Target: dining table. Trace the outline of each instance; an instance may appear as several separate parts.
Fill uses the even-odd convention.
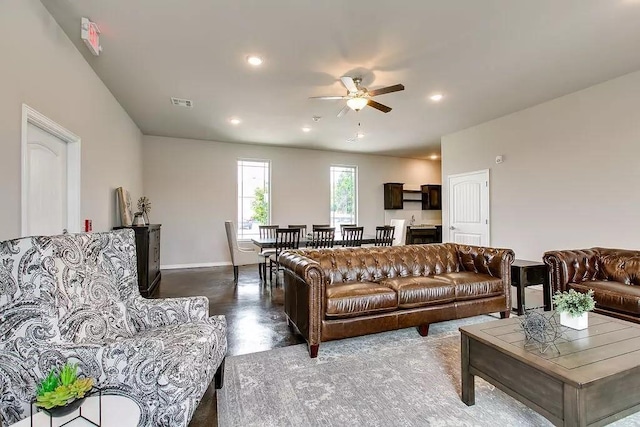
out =
[[[252,243],[260,248],[261,250],[267,248],[275,248],[276,241],[275,237],[267,238],[262,238],[256,237],[252,239]],[[305,247],[312,242],[312,238],[311,234],[308,234],[300,237],[299,245],[301,249]],[[375,243],[375,236],[373,235],[363,234],[361,241],[362,245]],[[340,246],[344,245],[345,241],[344,237],[340,234],[336,232],[334,240],[334,246]]]

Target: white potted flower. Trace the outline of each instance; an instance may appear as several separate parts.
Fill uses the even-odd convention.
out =
[[[591,288],[587,293],[577,292],[572,289],[567,292],[557,292],[553,297],[553,301],[556,308],[556,311],[560,313],[560,321],[561,325],[578,330],[582,330],[588,328],[588,312],[595,308],[595,302],[593,298],[594,291]]]

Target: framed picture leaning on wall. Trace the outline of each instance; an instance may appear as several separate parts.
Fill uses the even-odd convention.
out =
[[[118,187],[116,190],[116,195],[118,206],[118,210],[120,214],[121,226],[128,226],[132,225],[132,221],[133,217],[132,212],[132,205],[131,200],[130,193],[122,187]]]

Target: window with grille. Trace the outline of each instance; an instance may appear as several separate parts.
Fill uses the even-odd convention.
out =
[[[339,166],[335,165],[330,167],[331,205],[331,227],[337,227],[341,224],[357,224],[357,166]]]
[[[238,160],[238,239],[248,239],[259,236],[258,225],[266,225],[270,223],[270,162],[266,160]]]

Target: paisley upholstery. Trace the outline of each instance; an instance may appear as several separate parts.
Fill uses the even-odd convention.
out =
[[[225,316],[208,316],[208,299],[203,297],[149,300],[142,298],[138,290],[134,235],[132,230],[124,229],[111,232],[26,238],[0,242],[0,385],[0,425],[11,424],[29,415],[37,381],[45,375],[50,368],[70,359],[78,364],[82,374],[96,378],[98,386],[111,392],[125,395],[138,402],[143,412],[139,426],[187,426],[195,409],[227,352]]]

